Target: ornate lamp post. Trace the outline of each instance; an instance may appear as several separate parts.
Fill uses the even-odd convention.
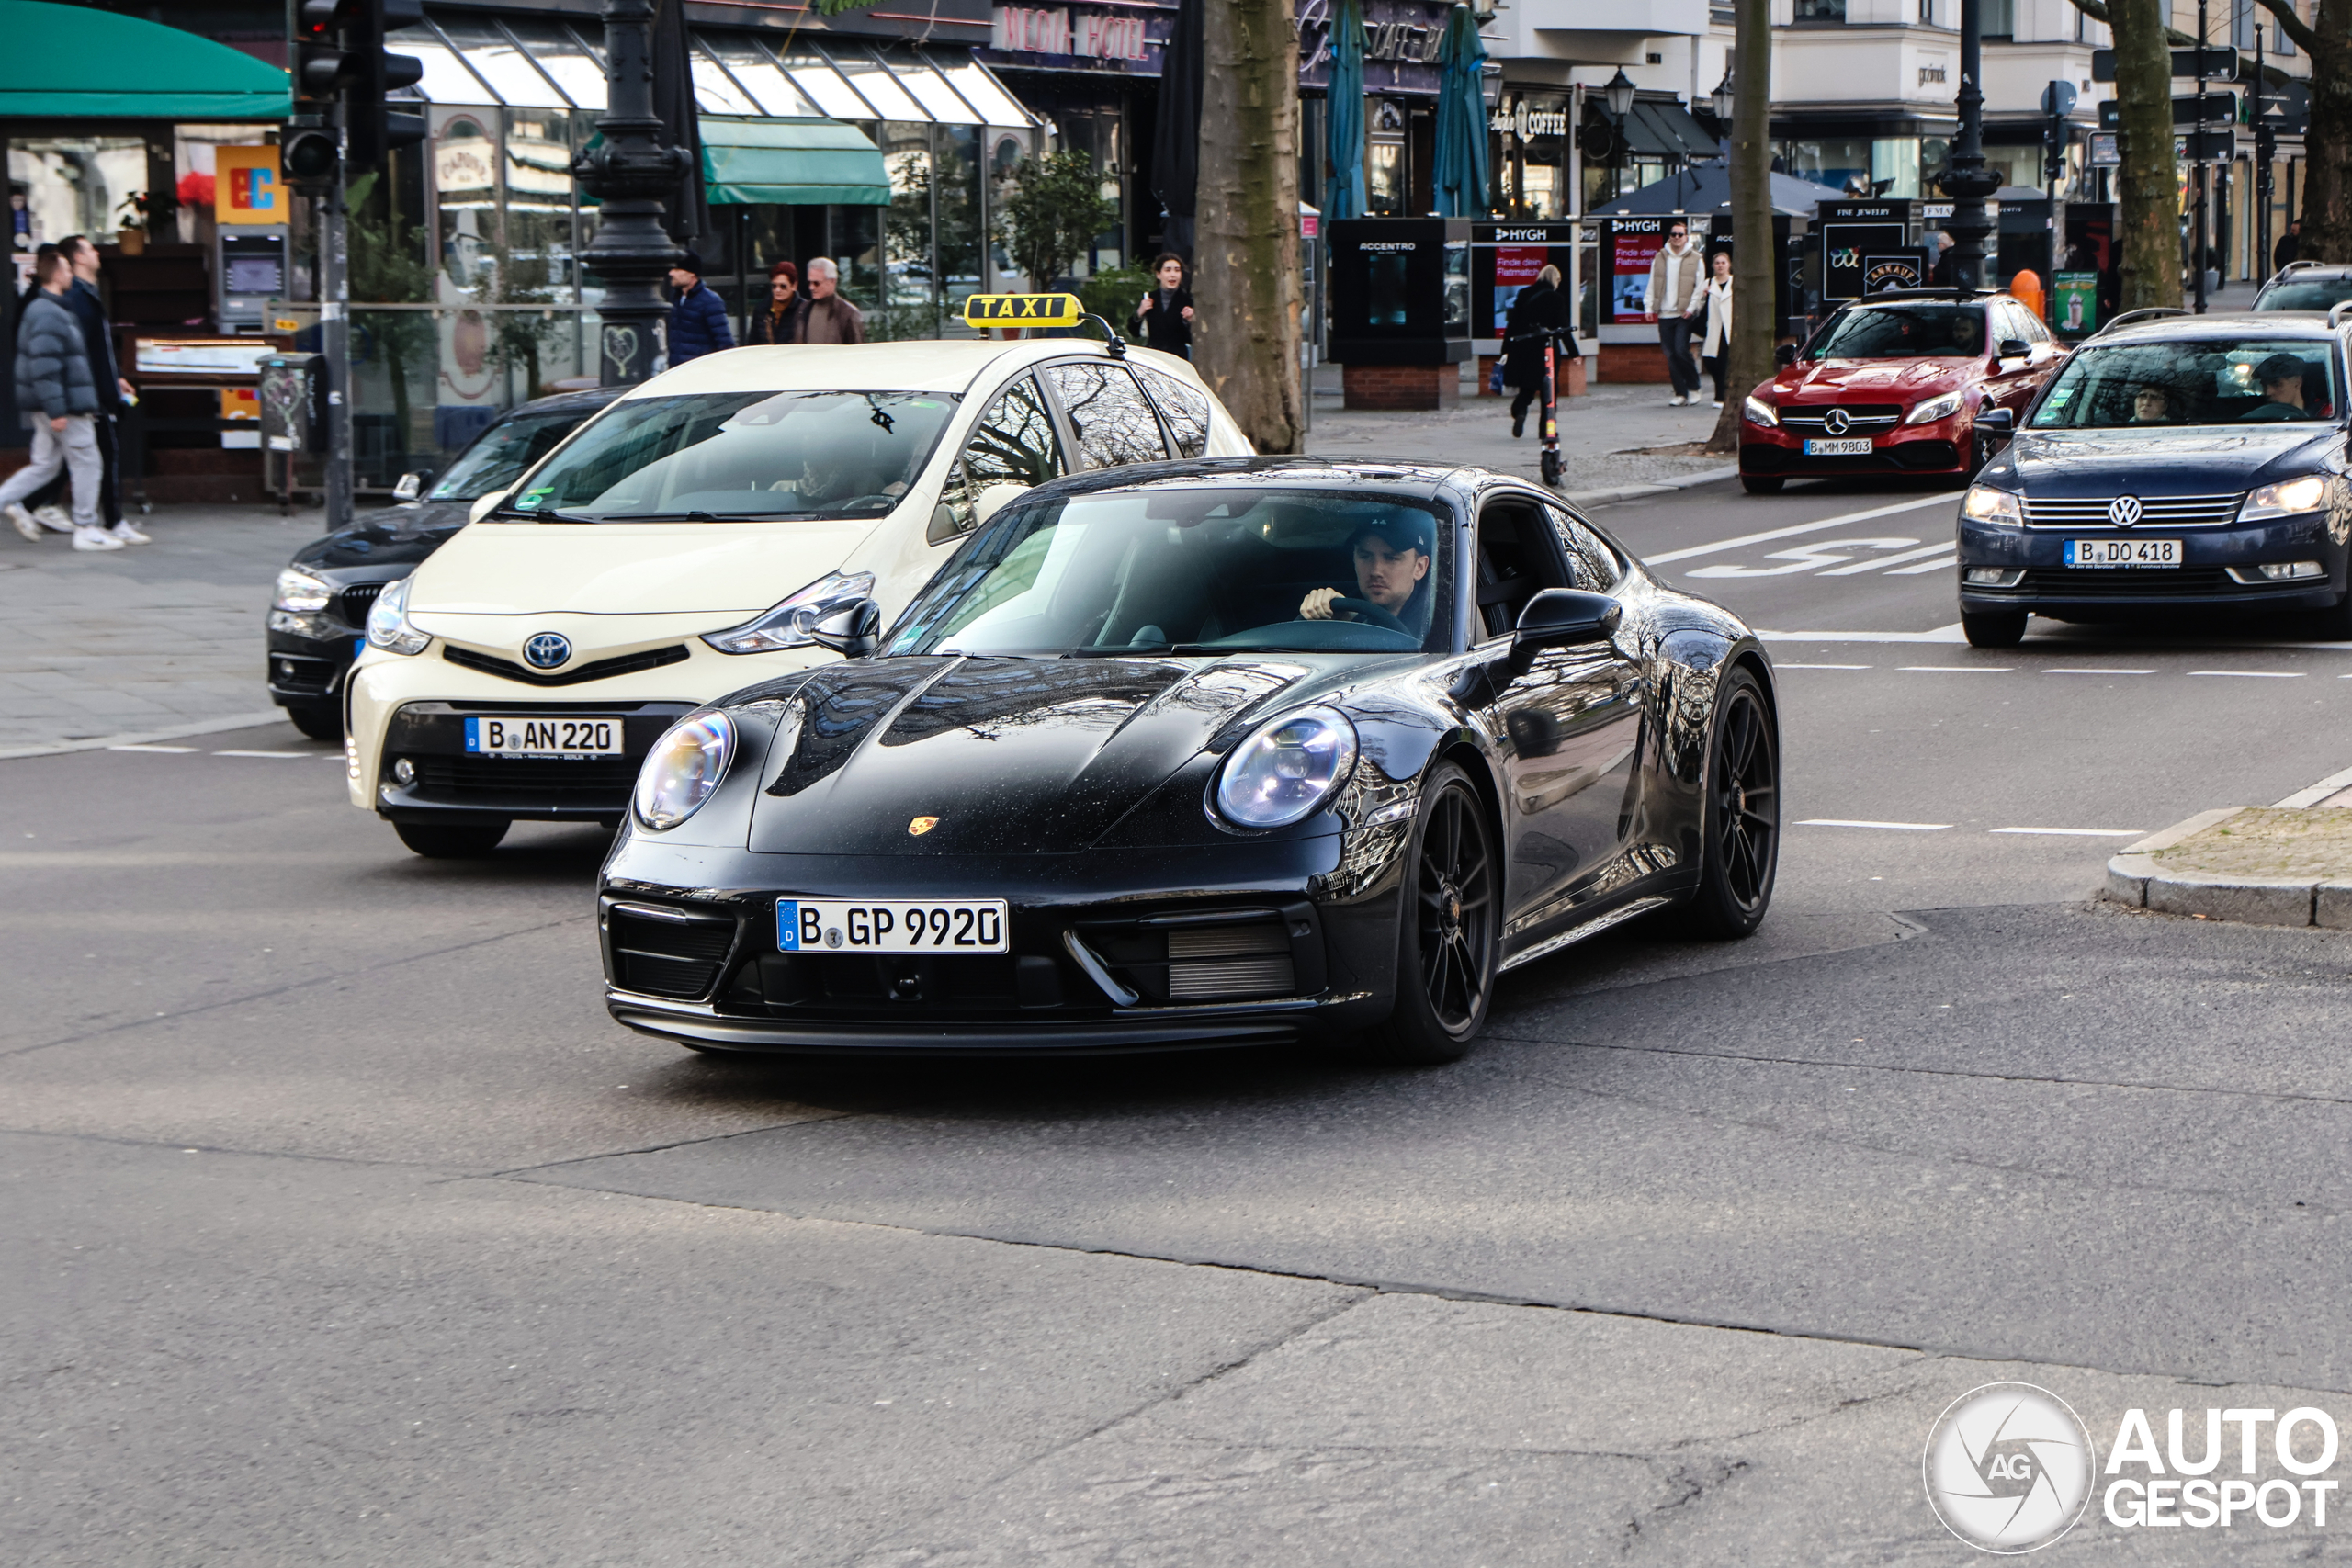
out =
[[[1962,0],[1960,84],[1957,98],[1959,133],[1952,149],[1949,169],[1939,181],[1943,192],[1953,200],[1953,211],[1944,226],[1954,241],[1951,257],[1957,287],[1972,291],[1984,287],[1985,268],[1984,242],[1994,227],[1985,202],[2000,188],[2001,175],[1985,168],[1982,139],[1981,48],[1982,0]]]
[[[1611,200],[1623,194],[1622,170],[1629,114],[1637,91],[1636,85],[1620,67],[1600,91],[1610,113],[1617,122],[1611,162]]]
[[[660,288],[679,254],[662,226],[664,197],[677,189],[684,175],[687,153],[666,140],[666,128],[654,113],[651,31],[654,0],[603,0],[608,107],[598,122],[602,144],[581,153],[572,164],[576,179],[601,205],[597,234],[581,261],[604,284],[599,378],[605,386],[639,384],[650,377],[667,307]]]

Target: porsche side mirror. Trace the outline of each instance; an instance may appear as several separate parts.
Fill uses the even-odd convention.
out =
[[[2030,358],[2031,355],[2031,346],[2022,339],[2001,340],[1998,345],[1998,357],[2003,359],[2017,358]]]
[[[2007,441],[2014,434],[2016,423],[2016,412],[2009,408],[1986,408],[1979,412],[1975,420],[1975,427],[1980,435],[1994,441]]]
[[[1622,620],[1623,605],[1608,595],[1578,590],[1551,589],[1537,593],[1523,609],[1514,629],[1511,658],[1515,667],[1524,669],[1538,650],[1547,647],[1600,641],[1612,635]]]
[[[398,502],[415,502],[421,494],[425,476],[420,472],[409,472],[401,474],[393,486],[392,494]]]
[[[1784,367],[1793,366],[1797,360],[1798,347],[1793,344],[1781,344],[1776,347],[1774,356],[1776,365]]]
[[[849,659],[872,656],[878,649],[881,627],[879,605],[868,597],[848,604],[812,625],[808,632],[811,641]]]

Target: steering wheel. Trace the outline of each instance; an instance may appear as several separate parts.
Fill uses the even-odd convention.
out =
[[[1355,615],[1360,621],[1408,636],[1412,635],[1397,616],[1385,608],[1364,599],[1349,597],[1336,597],[1330,602],[1329,608],[1335,615],[1342,612]]]

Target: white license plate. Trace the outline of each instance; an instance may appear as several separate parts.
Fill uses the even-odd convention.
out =
[[[2075,568],[2177,568],[2182,564],[2181,541],[2175,539],[2118,538],[2110,539],[2075,539],[2064,542],[2064,564]]]
[[[562,757],[623,755],[623,723],[616,718],[544,716],[484,716],[465,717],[466,750],[469,754],[514,757]]]
[[[1873,451],[1873,442],[1870,437],[1849,438],[1806,439],[1804,443],[1804,453],[1808,456],[1848,456],[1869,455]]]
[[[777,947],[783,953],[1003,954],[1010,951],[1006,930],[1007,901],[997,899],[946,901],[896,900],[885,902],[779,899],[777,903]]]

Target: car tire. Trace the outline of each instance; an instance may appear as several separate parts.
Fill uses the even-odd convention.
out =
[[[1784,477],[1776,476],[1755,476],[1741,474],[1740,481],[1746,493],[1761,495],[1781,493],[1785,482]]]
[[[1971,613],[1962,611],[1962,625],[1966,640],[1971,647],[1981,649],[2007,649],[2017,647],[2021,641],[2027,628],[2030,613],[2023,611]]]
[[[1774,725],[1758,679],[1746,668],[1734,668],[1719,688],[1711,727],[1704,787],[1699,885],[1680,909],[1681,925],[1692,935],[1710,940],[1734,940],[1749,936],[1760,925],[1770,904],[1776,878],[1781,826],[1781,770]]]
[[[1498,963],[1501,897],[1500,863],[1485,804],[1460,767],[1442,764],[1426,784],[1408,849],[1399,899],[1397,976],[1394,1010],[1386,1021],[1369,1032],[1364,1042],[1374,1059],[1400,1065],[1432,1066],[1454,1062],[1465,1055],[1485,1022]]]
[[[342,710],[337,705],[307,705],[288,707],[284,710],[288,719],[300,733],[311,739],[340,743],[345,736]]]
[[[2318,613],[2313,628],[2320,639],[2331,641],[2352,640],[2352,593],[2348,593],[2335,608]]]
[[[509,830],[510,822],[502,821],[490,825],[395,822],[394,827],[402,843],[416,855],[435,859],[472,859],[486,856],[492,852]]]

